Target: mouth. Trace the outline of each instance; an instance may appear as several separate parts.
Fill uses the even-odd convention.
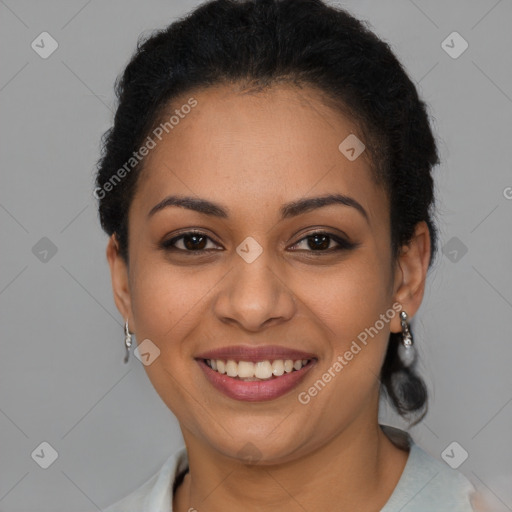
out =
[[[256,347],[240,346],[236,347],[226,347],[201,354],[195,359],[208,381],[215,389],[231,399],[254,402],[273,400],[290,392],[302,381],[317,362],[318,358],[313,354],[276,346]]]
[[[226,375],[229,377],[247,382],[261,381],[278,378],[286,374],[299,371],[304,367],[312,363],[313,359],[279,359],[272,361],[267,360],[254,362],[252,361],[242,361],[215,359],[203,359],[204,363],[214,371],[222,375]]]

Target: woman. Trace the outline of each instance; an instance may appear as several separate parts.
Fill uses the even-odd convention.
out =
[[[114,126],[106,133],[95,189],[102,226],[110,237],[107,250],[116,305],[126,321],[125,341],[128,354],[134,333],[138,344],[137,352],[157,393],[178,419],[185,443],[145,485],[106,510],[112,512],[256,510],[317,511],[470,511],[473,487],[463,475],[428,455],[404,432],[378,423],[379,395],[384,392],[400,415],[418,423],[428,407],[426,387],[414,369],[417,360],[410,324],[422,301],[427,273],[437,249],[437,232],[431,215],[434,202],[432,170],[439,160],[424,103],[389,47],[350,14],[315,0],[213,0],[141,43],[116,88],[119,100]]]

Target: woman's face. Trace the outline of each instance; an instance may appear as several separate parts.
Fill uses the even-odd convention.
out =
[[[158,394],[178,418],[186,440],[193,439],[204,448],[242,459],[255,454],[264,463],[289,460],[313,451],[351,425],[376,423],[380,372],[390,331],[399,332],[397,300],[408,310],[406,292],[400,288],[402,273],[391,261],[389,205],[384,190],[372,182],[366,151],[354,160],[350,151],[343,153],[338,146],[352,133],[362,139],[353,123],[322,103],[313,90],[279,86],[264,93],[240,94],[225,86],[210,88],[193,95],[198,104],[150,151],[129,212],[129,267],[125,267],[111,239],[109,250],[117,304],[140,343],[145,341],[145,369]],[[207,367],[205,353],[222,348],[212,359],[246,361],[240,365],[228,363],[229,371],[282,373],[285,360],[310,359],[304,369],[261,380],[243,381]],[[162,203],[172,195],[215,203],[218,209],[208,212]],[[300,208],[301,201],[336,194],[350,198],[343,204],[337,202],[319,207]],[[171,240],[193,230],[201,233],[197,236]],[[319,230],[330,236],[310,236]]]

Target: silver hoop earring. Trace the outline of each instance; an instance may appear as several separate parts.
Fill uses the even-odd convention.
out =
[[[125,339],[124,341],[126,350],[126,354],[124,360],[125,365],[128,361],[130,352],[129,351],[130,348],[132,344],[132,335],[129,331],[128,323],[128,319],[126,319],[124,327]]]
[[[405,311],[401,311],[400,314],[402,333],[402,341],[398,348],[398,354],[404,366],[407,367],[411,366],[414,362],[416,358],[416,349],[413,342],[413,338],[409,328],[408,317],[407,313]]]

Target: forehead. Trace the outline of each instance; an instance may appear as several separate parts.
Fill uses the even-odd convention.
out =
[[[350,119],[323,103],[315,90],[279,84],[263,92],[252,93],[242,92],[230,86],[218,86],[191,93],[174,100],[171,109],[161,117],[165,121],[175,114],[173,128],[163,132],[160,140],[153,136],[156,144],[146,158],[133,206],[147,211],[168,194],[194,195],[228,205],[229,209],[239,211],[278,207],[281,203],[304,197],[336,192],[349,195],[357,199],[371,215],[382,217],[382,208],[386,208],[385,193],[371,178],[369,156],[364,152],[354,160],[350,160],[338,147],[348,136],[362,138],[357,125]],[[192,97],[198,103],[192,108],[178,112]]]

